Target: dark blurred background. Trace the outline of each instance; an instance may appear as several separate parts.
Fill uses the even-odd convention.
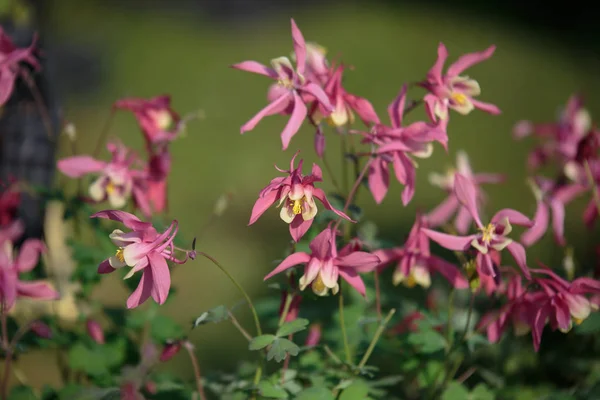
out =
[[[265,293],[262,276],[284,252],[288,228],[279,220],[277,211],[269,212],[253,227],[246,226],[256,194],[276,175],[273,164],[285,166],[297,148],[308,162],[314,161],[313,133],[305,126],[287,151],[282,153],[279,136],[285,117],[267,117],[255,130],[240,137],[238,128],[264,105],[269,80],[227,68],[232,63],[252,59],[263,62],[292,52],[289,19],[293,16],[307,39],[327,47],[329,58],[338,56],[356,68],[345,76],[348,91],[369,98],[385,120],[385,107],[397,94],[402,84],[422,79],[435,60],[438,41],[443,41],[450,51],[450,62],[463,53],[482,50],[491,44],[498,45],[494,58],[467,71],[482,85],[481,100],[497,104],[504,111],[498,118],[476,111],[466,117],[452,114],[449,155],[438,147],[431,159],[420,161],[416,197],[406,209],[400,205],[400,187],[395,183],[382,206],[376,207],[368,194],[360,195],[368,219],[377,223],[384,236],[400,239],[410,228],[417,209],[428,210],[442,200],[444,194],[428,185],[427,175],[453,164],[456,150],[468,151],[474,170],[508,173],[509,183],[488,189],[491,210],[510,206],[532,215],[536,207],[526,183],[525,159],[530,145],[511,140],[511,128],[517,120],[551,121],[571,94],[580,90],[593,117],[598,115],[600,86],[599,65],[600,42],[596,18],[584,1],[570,3],[459,0],[451,1],[369,1],[199,0],[112,1],[42,0],[34,3],[36,12],[22,17],[39,28],[47,57],[48,75],[65,120],[75,123],[81,152],[90,152],[115,100],[127,96],[149,97],[164,93],[172,95],[174,108],[182,114],[203,110],[204,118],[190,123],[187,136],[171,145],[174,162],[170,187],[171,216],[180,220],[183,233],[191,238],[206,221],[218,196],[230,190],[236,195],[228,211],[201,240],[198,247],[220,259],[257,297]],[[185,324],[206,309],[223,303],[234,304],[239,296],[224,277],[207,262],[197,261],[177,270],[172,281],[178,289],[177,298],[163,309]],[[191,333],[205,369],[230,368],[243,354],[245,343],[233,328],[223,323]],[[567,236],[583,263],[588,256],[594,235],[581,235],[582,200],[567,210]],[[141,150],[142,139],[132,115],[118,114],[110,134]],[[126,294],[115,276],[105,278],[97,296],[114,305],[123,305]],[[548,237],[529,252],[531,259],[539,258],[550,265],[559,265],[563,254]],[[338,137],[326,132],[330,163],[340,165]],[[24,358],[24,369],[40,369],[40,363]],[[181,374],[190,374],[185,358],[177,360]],[[70,154],[66,146],[59,148],[58,157]],[[424,94],[415,89],[408,97],[420,98]],[[416,111],[411,119],[424,118],[424,114]]]

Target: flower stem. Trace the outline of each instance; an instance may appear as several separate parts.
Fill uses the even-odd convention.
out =
[[[291,304],[293,300],[294,295],[288,292],[286,296],[286,297],[283,310],[278,323],[278,327],[280,327],[284,324],[290,309]]]
[[[396,311],[395,309],[391,309],[388,313],[385,319],[380,324],[374,335],[368,348],[366,352],[358,365],[358,370],[362,369],[366,364],[374,349],[376,345],[386,326]]]
[[[447,333],[448,352],[449,352],[453,345],[453,340],[452,336],[453,332],[452,325],[452,320],[454,308],[454,299],[455,289],[456,288],[452,287],[449,294],[448,301],[448,321],[447,330],[446,335]]]
[[[241,326],[239,322],[231,311],[228,311],[229,317],[232,323],[248,341],[252,341],[252,336]]]
[[[98,137],[92,156],[95,158],[97,158],[100,152],[105,141],[111,126],[115,110],[116,109],[112,108],[110,113]]]
[[[584,166],[589,184],[590,184],[592,192],[593,192],[593,196],[599,216],[600,216],[600,194],[590,167],[589,164],[588,160],[584,160]]]
[[[357,178],[354,184],[349,193],[345,203],[343,211],[347,212],[348,209],[361,184],[364,177],[371,163],[372,158],[368,160],[365,164],[363,168]]]
[[[197,387],[197,391],[201,400],[206,400],[206,397],[202,383],[201,372],[200,374],[199,364],[196,355],[194,354],[193,347],[188,341],[184,345],[189,355],[193,368]]]
[[[52,120],[50,116],[48,107],[41,94],[35,82],[35,81],[29,73],[22,73],[21,75],[24,80],[29,88],[33,98],[36,106],[40,115],[46,131],[47,136],[52,140],[56,140],[53,127]]]
[[[342,175],[342,183],[344,192],[347,192],[349,185],[348,172],[348,168],[347,164],[346,159],[347,150],[346,133],[340,130],[339,131],[341,136],[340,145],[341,153]]]
[[[255,308],[248,294],[243,288],[227,270],[215,259],[211,256],[203,252],[197,252],[197,254],[203,256],[209,260],[223,272],[236,287],[246,300],[251,311],[254,320],[257,336],[262,335],[262,331],[259,318]],[[262,374],[263,360],[260,355],[260,364],[257,368],[254,379],[254,384],[258,385]]]
[[[345,356],[346,363],[351,364],[352,360],[346,329],[344,317],[344,306],[343,289],[342,284],[340,281],[339,296],[339,309],[340,327],[342,332],[344,348]]]

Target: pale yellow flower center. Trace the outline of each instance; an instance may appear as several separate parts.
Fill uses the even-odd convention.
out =
[[[116,252],[116,255],[115,255],[118,260],[123,263],[125,262],[124,257],[124,249],[125,248],[119,247]]]
[[[106,186],[106,193],[109,195],[113,194],[116,190],[116,186],[111,182],[109,182]]]
[[[450,97],[460,106],[464,106],[467,102],[468,101],[466,96],[464,94],[457,92],[453,92]]]
[[[290,205],[292,206],[292,210],[295,216],[296,215],[302,214],[303,210],[302,203],[304,199],[304,197],[302,197],[302,198],[298,200],[290,201]]]
[[[321,277],[321,276],[320,272],[312,283],[312,289],[315,294],[323,293],[326,289],[326,287]]]
[[[287,89],[293,89],[294,87],[294,85],[292,81],[288,79],[278,79],[277,84]]]
[[[490,223],[488,225],[482,228],[479,228],[482,233],[482,240],[487,243],[489,243],[492,239],[496,226],[494,224]]]
[[[585,320],[582,318],[578,318],[572,317],[573,322],[577,325],[579,325]]]

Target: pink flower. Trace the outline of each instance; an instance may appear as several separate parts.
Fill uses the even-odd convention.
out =
[[[105,260],[99,265],[98,272],[102,274],[113,272],[117,269],[127,266],[132,268],[123,279],[127,279],[137,272],[142,271],[141,279],[137,288],[130,296],[127,301],[127,308],[134,308],[145,302],[150,296],[159,304],[163,304],[167,298],[171,284],[170,273],[167,261],[172,261],[182,265],[187,259],[187,254],[185,259],[181,260],[175,257],[173,241],[178,229],[178,224],[175,220],[163,233],[159,234],[151,223],[141,221],[136,216],[123,211],[111,210],[105,210],[92,215],[91,218],[104,218],[120,222],[133,231],[125,233],[117,228],[110,234],[110,238],[117,247],[115,255]]]
[[[494,251],[501,251],[506,248],[511,254],[528,280],[530,276],[526,262],[526,255],[523,246],[519,243],[514,241],[506,236],[512,231],[512,224],[530,227],[534,225],[531,220],[517,211],[510,209],[502,209],[492,217],[490,224],[482,225],[477,206],[477,192],[471,180],[457,173],[455,177],[454,190],[458,201],[466,208],[478,227],[479,233],[467,236],[456,236],[438,232],[428,229],[423,229],[424,234],[445,248],[456,251],[465,251],[472,247],[477,253],[476,262],[482,273],[493,277],[497,277],[497,268],[490,254]]]
[[[0,184],[0,228],[5,227],[12,223],[15,219],[21,199],[21,193],[15,180],[11,179],[8,185]]]
[[[325,91],[332,103],[334,108],[326,119],[327,123],[332,126],[339,127],[354,123],[354,113],[357,113],[365,125],[369,126],[372,124],[379,124],[380,120],[370,102],[364,98],[349,93],[342,87],[342,76],[344,69],[344,65],[339,65],[331,74],[324,88]],[[314,118],[317,123],[321,121],[322,116],[318,109]]]
[[[575,184],[557,185],[551,180],[538,176],[535,181],[531,181],[532,188],[537,200],[537,210],[533,219],[534,225],[521,236],[521,242],[528,247],[537,242],[544,234],[548,228],[550,214],[552,214],[552,222],[555,241],[563,247],[566,243],[564,235],[565,205],[588,189],[583,185]]]
[[[438,47],[438,57],[434,65],[427,74],[427,79],[419,84],[430,92],[424,98],[426,110],[432,122],[448,119],[448,108],[452,109],[463,115],[470,113],[473,109],[477,108],[492,114],[499,114],[500,110],[497,106],[479,101],[472,98],[479,95],[481,91],[478,82],[466,76],[459,75],[466,69],[491,57],[496,49],[494,45],[481,52],[469,53],[462,56],[446,70],[446,74],[442,74],[442,70],[448,55],[447,49],[442,42]]]
[[[86,322],[86,329],[88,334],[92,340],[99,344],[105,344],[105,339],[103,329],[97,321],[89,318]]]
[[[234,68],[263,75],[278,81],[270,88],[268,96],[270,104],[267,106],[240,128],[242,134],[253,129],[264,117],[279,113],[292,115],[281,135],[283,150],[287,149],[292,138],[298,131],[307,114],[307,102],[317,101],[324,108],[326,116],[334,109],[326,94],[318,84],[310,81],[304,76],[306,68],[306,44],[302,34],[292,18],[291,23],[296,62],[295,69],[287,57],[274,58],[271,62],[273,69],[254,61],[246,61],[231,66]]]
[[[426,218],[417,214],[417,218],[410,232],[407,240],[403,247],[376,250],[372,253],[379,257],[382,262],[377,266],[380,270],[388,266],[393,263],[397,263],[393,276],[393,284],[397,285],[401,283],[410,288],[419,285],[428,289],[431,284],[431,272],[437,272],[444,276],[455,288],[462,289],[468,288],[468,282],[461,274],[457,267],[441,258],[431,255],[429,247],[429,239],[424,233],[422,229],[428,226]]]
[[[416,163],[412,157],[425,158],[430,157],[433,151],[432,141],[440,142],[446,149],[448,139],[445,131],[436,126],[431,125],[424,122],[416,122],[405,127],[402,126],[405,106],[407,88],[404,84],[399,95],[388,107],[388,112],[391,122],[391,127],[379,124],[375,125],[369,134],[362,133],[365,137],[362,143],[369,143],[375,146],[376,159],[371,160],[368,175],[369,188],[375,200],[378,204],[382,202],[389,188],[389,164],[392,164],[396,178],[405,187],[402,193],[402,201],[405,206],[409,203],[415,193],[416,169]]]
[[[24,62],[30,64],[34,69],[39,71],[41,67],[33,53],[35,49],[37,40],[37,34],[28,48],[17,48],[12,41],[9,36],[5,34],[4,29],[0,26],[0,106],[4,105],[10,97],[14,88],[15,82],[18,76],[28,74],[27,69],[23,68],[19,63]]]
[[[168,143],[177,137],[181,132],[183,128],[182,120],[179,116],[170,106],[170,96],[166,95],[162,95],[150,99],[134,98],[127,98],[119,100],[114,103],[113,107],[117,109],[128,110],[133,112],[144,134],[148,148],[151,149],[153,145]]]
[[[381,261],[376,255],[359,251],[347,251],[338,253],[336,242],[336,233],[330,226],[316,236],[309,245],[312,254],[301,252],[293,253],[285,259],[271,272],[263,279],[267,280],[273,276],[299,264],[305,264],[304,274],[299,278],[299,287],[302,291],[310,284],[314,293],[320,296],[326,296],[331,289],[334,295],[339,291],[338,280],[340,276],[365,297],[366,291],[364,283],[357,272],[365,272],[373,269]]]
[[[174,340],[176,341],[171,341],[166,343],[163,349],[159,358],[160,362],[165,362],[171,359],[172,358],[181,350],[182,344],[181,340]]]
[[[45,245],[40,240],[34,239],[28,239],[23,242],[18,252],[13,250],[13,242],[21,236],[22,232],[22,224],[14,224],[6,230],[0,230],[0,298],[6,310],[10,310],[14,305],[18,297],[26,297],[44,300],[55,300],[59,298],[59,293],[54,290],[46,283],[39,281],[23,281],[19,279],[19,274],[29,272],[37,265],[40,253],[44,252],[46,249]]]
[[[308,334],[304,345],[307,347],[314,347],[318,345],[321,339],[322,335],[322,328],[320,324],[311,324],[308,329]]]
[[[294,161],[299,152],[296,152],[290,163],[290,168],[287,172],[276,167],[279,172],[290,174],[286,177],[278,177],[272,180],[270,184],[261,191],[252,211],[251,217],[248,225],[254,224],[266,210],[278,201],[278,207],[281,207],[280,216],[283,221],[288,223],[291,236],[297,242],[305,234],[312,224],[318,210],[315,201],[315,197],[323,204],[325,208],[332,211],[339,216],[353,222],[346,214],[333,208],[322,189],[315,188],[314,183],[322,181],[322,173],[318,165],[313,164],[311,175],[302,176],[302,159],[299,163],[298,167],[294,169]]]
[[[134,152],[119,143],[108,143],[107,148],[113,157],[109,162],[100,161],[88,155],[68,157],[57,161],[57,168],[66,175],[72,178],[79,178],[89,174],[96,174],[100,176],[89,186],[89,194],[92,200],[99,202],[107,200],[113,208],[123,208],[132,195],[138,207],[147,215],[151,215],[144,182],[147,176],[146,172],[140,169],[134,169],[134,164],[140,162]]]
[[[460,174],[471,181],[476,191],[477,206],[481,207],[484,203],[486,199],[485,193],[478,186],[484,183],[498,183],[503,182],[505,177],[501,174],[483,173],[473,173],[467,154],[463,151],[458,151],[457,156],[456,169],[452,168],[445,175],[434,173],[430,174],[429,179],[431,184],[440,187],[448,192],[448,197],[433,210],[427,214],[427,219],[429,223],[430,227],[437,227],[445,224],[452,216],[456,214],[454,225],[459,234],[465,234],[468,230],[472,222],[472,218],[467,209],[459,203],[458,199],[454,194],[454,178],[456,173]]]
[[[321,85],[325,85],[329,77],[330,68],[329,63],[326,57],[327,52],[325,48],[316,43],[310,42],[306,42],[305,46],[306,48],[306,60],[305,75],[306,79],[313,82]],[[294,61],[297,61],[294,54]]]

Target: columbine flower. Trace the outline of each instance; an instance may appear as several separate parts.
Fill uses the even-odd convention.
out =
[[[397,263],[393,276],[393,284],[397,285],[401,283],[410,288],[419,285],[428,289],[431,284],[431,272],[437,272],[444,276],[455,288],[462,289],[469,287],[467,280],[461,274],[456,266],[439,257],[430,254],[429,239],[421,229],[428,226],[426,218],[417,214],[417,218],[410,232],[407,240],[403,247],[376,250],[372,253],[379,257],[382,262],[377,266],[380,270],[388,266],[393,263]]]
[[[365,297],[366,291],[364,283],[357,272],[365,272],[371,270],[381,261],[376,255],[360,251],[337,253],[336,234],[333,229],[329,227],[316,236],[309,245],[312,254],[301,252],[293,253],[285,259],[270,273],[263,279],[267,280],[273,276],[299,264],[305,264],[304,274],[299,278],[299,289],[303,290],[310,285],[314,293],[320,296],[326,296],[330,289],[334,295],[340,290],[338,280],[340,276]]]
[[[10,310],[14,305],[18,297],[26,297],[44,300],[55,300],[59,298],[59,293],[54,290],[46,283],[39,281],[20,281],[19,274],[31,271],[37,265],[40,253],[45,252],[45,246],[40,240],[34,239],[26,239],[17,252],[13,250],[13,242],[21,236],[22,232],[22,225],[18,224],[14,224],[6,230],[0,230],[0,298],[6,311]]]
[[[512,224],[530,227],[533,225],[530,219],[517,211],[510,209],[504,209],[497,212],[492,218],[490,224],[484,225],[481,221],[477,207],[476,190],[472,182],[468,178],[456,173],[454,189],[455,194],[460,203],[467,209],[477,225],[479,233],[467,236],[456,236],[438,232],[428,229],[423,229],[424,234],[445,248],[456,251],[465,251],[472,247],[477,251],[477,263],[482,273],[493,277],[497,277],[497,267],[493,261],[491,253],[495,251],[500,251],[506,248],[511,254],[525,275],[529,280],[530,276],[526,262],[526,255],[523,246],[519,243],[514,241],[506,236],[512,231]]]
[[[68,157],[57,161],[57,168],[66,175],[72,178],[79,178],[88,174],[96,174],[101,175],[89,186],[89,195],[96,202],[108,201],[112,208],[123,208],[132,194],[138,206],[143,210],[148,206],[144,191],[140,184],[145,175],[143,171],[133,169],[133,164],[138,161],[136,155],[120,143],[109,143],[107,147],[112,156],[111,161],[105,162],[86,155]]]
[[[326,94],[319,85],[308,80],[304,75],[306,67],[306,44],[302,34],[292,18],[291,23],[296,62],[295,69],[287,57],[276,58],[271,61],[272,69],[255,61],[247,61],[231,66],[234,68],[263,75],[278,81],[269,90],[268,98],[271,103],[240,128],[242,134],[253,129],[265,116],[273,115],[279,113],[292,115],[281,135],[283,150],[287,149],[292,137],[297,133],[307,114],[307,102],[316,101],[324,108],[326,116],[334,109]]]
[[[486,198],[484,193],[479,187],[480,184],[487,183],[499,183],[504,180],[504,176],[500,174],[482,173],[473,173],[467,154],[463,151],[458,151],[456,158],[456,169],[452,168],[445,175],[434,173],[430,174],[429,179],[431,184],[440,187],[448,192],[448,197],[426,216],[429,223],[430,227],[436,227],[445,224],[452,216],[456,214],[454,225],[459,234],[465,234],[468,230],[472,222],[472,218],[467,209],[460,204],[454,193],[454,178],[456,173],[460,174],[471,181],[476,190],[476,196],[478,208],[484,203]]]
[[[333,208],[322,189],[315,188],[314,183],[322,181],[322,173],[318,165],[313,164],[311,175],[302,176],[302,159],[299,163],[298,167],[294,169],[294,161],[299,152],[296,152],[290,163],[290,168],[287,172],[276,167],[279,172],[290,174],[286,177],[279,177],[272,180],[270,184],[261,191],[258,199],[255,203],[252,212],[249,225],[254,224],[266,210],[278,201],[278,207],[281,207],[280,216],[282,220],[288,223],[291,236],[297,242],[309,229],[318,210],[315,202],[315,198],[321,201],[325,208],[332,211],[339,216],[353,222],[346,214]]]
[[[137,272],[142,271],[142,276],[138,286],[127,300],[127,308],[133,308],[139,306],[151,296],[157,303],[162,304],[166,301],[171,284],[170,273],[167,260],[182,264],[187,260],[187,256],[182,260],[175,257],[173,241],[178,229],[177,221],[173,221],[163,233],[159,234],[151,223],[141,221],[136,216],[123,211],[111,210],[105,210],[92,215],[91,218],[104,218],[120,222],[133,231],[127,232],[117,229],[110,234],[110,238],[117,247],[115,255],[103,261],[99,266],[98,270],[100,274],[110,273],[122,267],[132,267],[124,279],[128,279]]]
[[[28,73],[26,69],[19,65],[21,61],[29,64],[37,70],[40,70],[40,65],[33,54],[37,40],[37,36],[34,36],[32,43],[28,48],[17,48],[8,35],[6,35],[2,27],[0,27],[0,107],[6,103],[10,97],[14,88],[15,82],[19,75]]]
[[[153,145],[169,142],[176,138],[181,133],[183,126],[182,121],[178,114],[170,108],[170,96],[166,95],[162,95],[150,99],[134,98],[127,98],[116,101],[113,106],[113,108],[127,110],[133,112],[145,136],[146,143],[149,148]]]
[[[448,119],[448,108],[452,109],[464,115],[470,113],[473,109],[477,108],[492,114],[500,114],[498,106],[472,99],[480,94],[480,87],[477,81],[460,75],[466,69],[491,57],[495,50],[495,46],[491,46],[482,52],[470,53],[463,55],[447,69],[446,74],[442,74],[442,70],[448,55],[447,49],[442,42],[438,47],[438,57],[434,65],[427,74],[427,79],[419,84],[430,92],[424,98],[426,110],[432,122]]]
[[[549,214],[552,213],[552,223],[555,241],[562,246],[566,244],[564,233],[565,205],[588,189],[583,185],[577,184],[568,184],[559,186],[550,180],[539,176],[530,182],[532,189],[537,200],[537,210],[533,219],[534,225],[521,236],[521,241],[524,245],[529,247],[538,241],[544,234],[548,228],[549,222]]]
[[[414,195],[416,176],[416,163],[412,157],[425,158],[430,157],[433,151],[432,141],[439,141],[446,149],[448,139],[445,131],[436,126],[430,125],[424,122],[416,122],[405,127],[402,126],[405,106],[407,88],[404,84],[399,95],[388,107],[388,112],[391,122],[391,127],[379,124],[375,125],[369,134],[362,133],[365,137],[362,143],[369,143],[375,146],[376,159],[371,160],[368,175],[369,188],[375,200],[378,204],[382,202],[389,188],[389,164],[392,164],[396,178],[405,187],[402,193],[402,201],[404,205],[408,204]]]

